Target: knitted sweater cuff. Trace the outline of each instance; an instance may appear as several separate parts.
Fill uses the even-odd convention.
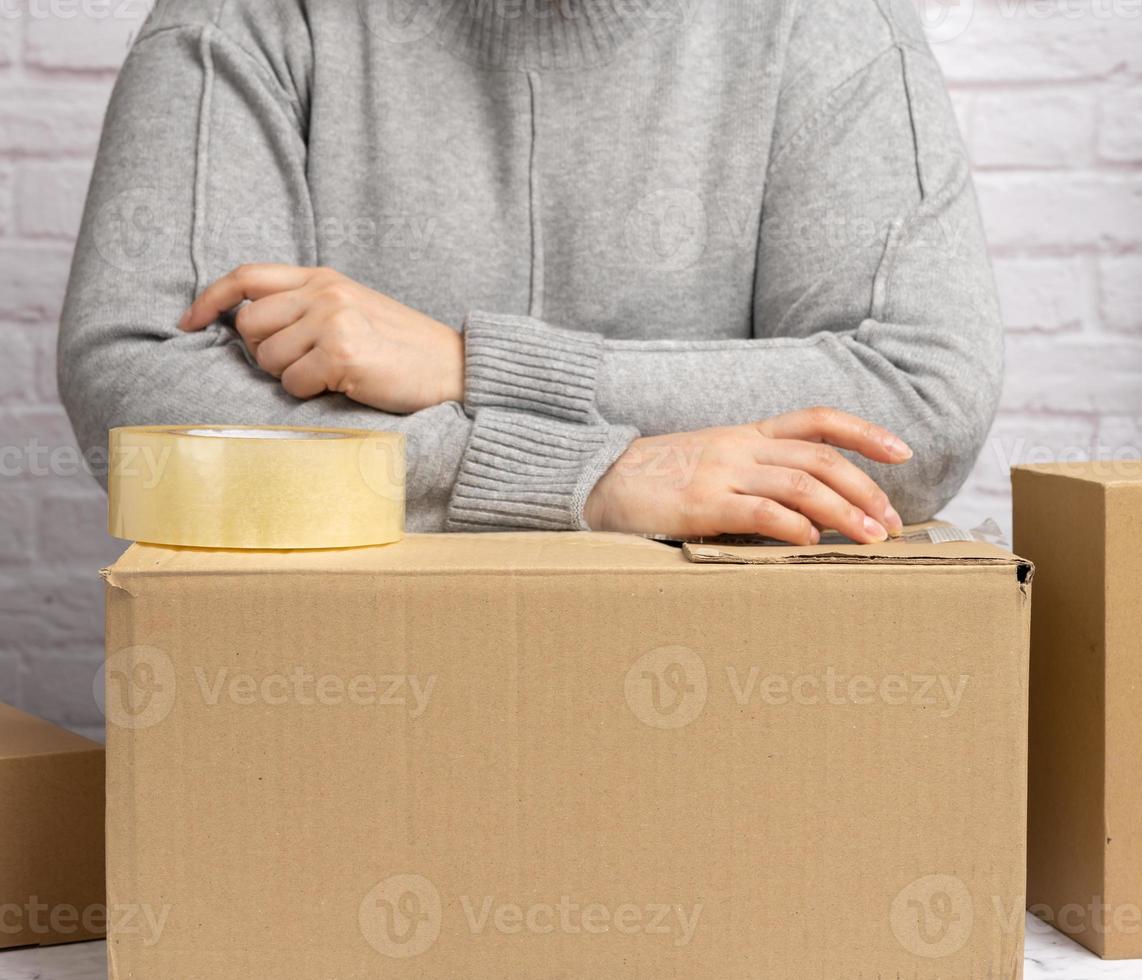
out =
[[[639,433],[630,427],[570,422],[504,409],[486,408],[478,411],[450,501],[446,528],[451,531],[481,531],[523,529],[558,530],[588,530],[583,514],[586,500],[595,485]]]
[[[475,312],[469,315],[464,328],[466,358],[465,409],[472,415],[485,408],[507,408],[576,423],[597,424],[603,422],[595,406],[595,388],[603,352],[603,337],[598,334],[556,328],[530,317],[493,315]]]

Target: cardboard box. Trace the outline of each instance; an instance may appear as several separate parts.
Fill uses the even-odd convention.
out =
[[[988,544],[784,547],[678,547],[616,534],[531,534],[416,536],[389,547],[314,553],[220,553],[135,546],[107,573],[109,671],[148,681],[127,704],[108,698],[111,902],[143,909],[155,932],[112,930],[111,978],[527,978],[802,980],[1020,978],[1023,966],[1028,564]]]
[[[1032,911],[1105,958],[1142,958],[1142,610],[1142,462],[1022,466],[1013,471],[1015,547],[1038,565],[1032,636],[1028,901]]]
[[[105,933],[107,915],[104,890],[104,751],[100,745],[0,703],[0,948],[57,944],[99,938]]]

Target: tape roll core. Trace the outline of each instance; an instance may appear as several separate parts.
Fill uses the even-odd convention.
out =
[[[392,543],[403,536],[405,509],[405,446],[403,435],[365,430],[220,426],[162,426],[111,429],[108,486],[110,534],[120,539],[164,545],[220,549],[267,550],[329,549]]]

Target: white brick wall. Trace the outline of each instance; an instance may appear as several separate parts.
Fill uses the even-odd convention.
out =
[[[1010,528],[1008,467],[1016,463],[1096,456],[1142,456],[1142,0],[917,0],[951,88],[974,166],[1008,332],[1008,375],[1000,417],[970,483],[945,516],[965,523],[993,516]]]
[[[1010,523],[1007,469],[1013,463],[1096,453],[1142,455],[1142,0],[917,0],[946,73],[975,167],[1009,333],[1009,372],[1001,417],[968,487],[947,515],[970,523],[994,515],[1006,529]],[[114,74],[144,14],[145,0],[0,0],[0,342],[4,351],[0,382],[0,698],[93,734],[101,723],[90,688],[101,653],[101,587],[96,571],[120,550],[103,532],[104,500],[80,463],[54,387],[54,333],[75,231],[103,109]]]
[[[56,392],[54,358],[55,331],[75,234],[104,109],[114,75],[147,9],[142,0],[0,0],[0,347],[0,574],[0,698],[99,738],[102,725],[91,689],[101,655],[102,591],[97,569],[112,562],[121,549],[105,535],[105,499],[81,464]]]

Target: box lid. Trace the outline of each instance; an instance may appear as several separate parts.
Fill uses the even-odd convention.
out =
[[[95,742],[61,728],[51,723],[4,704],[0,704],[0,761],[17,758],[73,752],[102,751],[102,747]]]
[[[1026,474],[1044,476],[1063,477],[1103,486],[1142,485],[1142,459],[1129,459],[1125,460],[1103,460],[1038,464],[1026,464],[1013,467],[1013,476]]]
[[[1030,578],[1030,565],[989,541],[920,541],[916,535],[875,545],[858,545],[832,534],[814,547],[796,547],[737,539],[710,539],[700,542],[664,542],[633,535],[586,532],[509,532],[478,534],[411,534],[395,545],[324,551],[261,552],[253,551],[217,551],[135,544],[103,575],[113,586],[125,587],[139,577],[212,575],[335,574],[566,574],[629,571],[670,574],[712,574],[714,565],[934,565],[1027,566],[1026,578]]]
[[[410,534],[394,545],[315,551],[223,551],[133,544],[104,575],[113,585],[134,576],[217,574],[290,574],[307,573],[412,574],[565,572],[644,569],[653,570],[685,568],[687,564],[677,548],[633,535],[581,532],[507,532],[475,534]]]

